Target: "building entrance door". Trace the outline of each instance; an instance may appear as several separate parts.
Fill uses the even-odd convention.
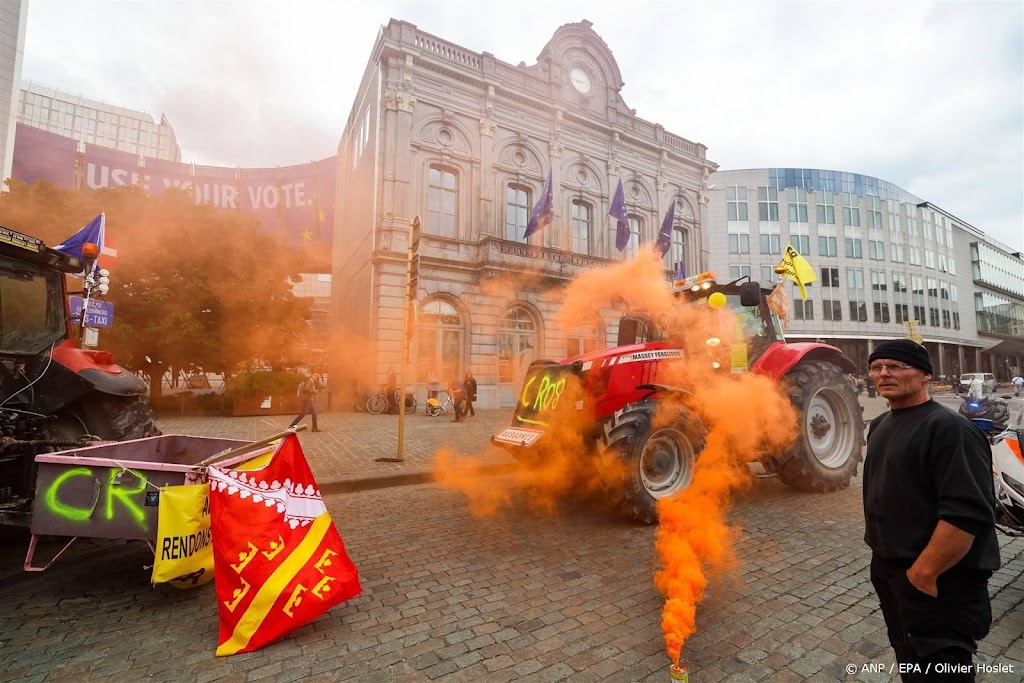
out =
[[[538,342],[536,324],[528,312],[520,307],[511,308],[502,320],[498,337],[498,370],[499,398],[501,407],[515,407],[519,389],[522,385],[529,366],[537,357]]]

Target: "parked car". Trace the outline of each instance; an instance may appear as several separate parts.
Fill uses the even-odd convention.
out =
[[[960,386],[959,391],[962,393],[966,393],[973,378],[978,377],[982,378],[985,395],[994,394],[996,390],[996,379],[993,373],[965,373],[960,376],[959,381]]]

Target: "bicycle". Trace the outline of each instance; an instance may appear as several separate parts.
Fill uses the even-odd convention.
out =
[[[447,412],[448,407],[453,405],[451,395],[446,391],[440,390],[436,398],[428,398],[426,404],[426,411],[427,415],[432,417],[440,415],[443,412]]]
[[[386,390],[384,385],[380,385],[375,394],[369,397],[366,406],[369,413],[376,415],[382,414],[388,408],[388,402],[386,396]],[[405,394],[404,409],[407,414],[415,413],[417,406],[417,402],[414,395],[410,392]],[[393,399],[396,406],[402,401],[400,392],[396,390]]]

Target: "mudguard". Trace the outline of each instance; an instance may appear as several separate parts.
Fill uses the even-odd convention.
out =
[[[68,340],[55,348],[51,355],[53,360],[79,376],[100,392],[116,396],[128,396],[145,395],[148,391],[148,387],[143,381],[114,362],[114,355],[110,352],[78,348],[72,340]]]

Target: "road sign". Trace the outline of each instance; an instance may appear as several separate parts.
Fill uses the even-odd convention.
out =
[[[95,299],[90,299],[89,303],[89,307],[85,317],[85,324],[88,326],[101,327],[111,327],[114,314],[114,307],[113,303],[102,301]],[[83,303],[83,298],[79,296],[71,296],[69,299],[71,315],[73,319],[79,318]]]

